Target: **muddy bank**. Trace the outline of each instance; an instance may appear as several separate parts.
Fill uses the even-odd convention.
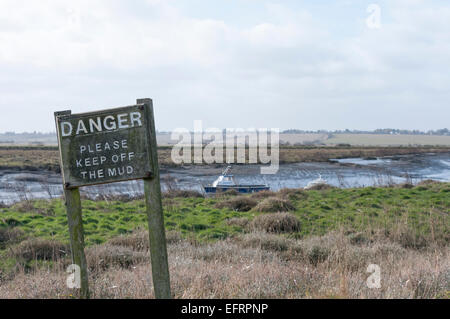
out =
[[[272,190],[278,190],[282,188],[297,188],[304,187],[311,181],[318,178],[319,174],[331,185],[346,188],[350,187],[379,186],[408,182],[416,183],[426,179],[431,179],[441,181],[450,181],[450,153],[429,153],[425,154],[403,155],[369,158],[354,157],[356,158],[331,159],[327,162],[309,162],[284,164],[280,165],[279,171],[273,175],[261,175],[261,165],[233,165],[233,173],[238,183],[247,184],[268,184]],[[50,198],[62,195],[61,178],[60,174],[49,171],[20,171],[8,169],[9,170],[0,170],[0,202],[6,203],[31,198]],[[225,165],[190,165],[192,166],[162,167],[161,172],[161,179],[163,190],[170,189],[185,189],[202,191],[202,185],[211,184],[224,169]],[[82,188],[81,192],[87,196],[94,197],[100,194],[108,195],[121,194],[140,194],[144,191],[141,180]]]
[[[395,156],[434,153],[438,154],[450,152],[450,147],[359,147],[343,146],[339,147],[319,146],[288,147],[282,146],[279,151],[280,164],[306,163],[327,162],[334,159],[353,158],[376,158],[390,156]],[[51,147],[46,148],[30,147],[0,147],[0,170],[30,171],[34,172],[45,171],[60,173],[59,154],[57,148]],[[172,147],[158,147],[158,154],[160,168],[168,170],[181,167],[173,163],[171,157]],[[216,167],[222,167],[222,165],[216,165]]]

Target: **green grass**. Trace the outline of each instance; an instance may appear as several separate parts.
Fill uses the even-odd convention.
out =
[[[450,201],[450,183],[410,188],[385,188],[333,189],[318,191],[307,191],[304,197],[297,199],[289,198],[296,210],[292,212],[301,222],[301,231],[292,235],[299,237],[325,234],[333,230],[342,228],[354,231],[366,231],[372,229],[383,229],[387,232],[391,232],[403,226],[421,236],[434,236],[444,240],[448,240]],[[205,241],[220,239],[231,236],[243,231],[241,227],[227,224],[226,219],[244,217],[252,220],[258,213],[253,211],[239,212],[226,208],[216,208],[217,203],[224,198],[176,198],[164,200],[165,224],[167,230],[179,231],[187,237],[194,237],[198,240]],[[140,200],[128,202],[99,202],[83,200],[83,217],[86,245],[103,243],[116,236],[129,233],[136,229],[148,227],[144,201]],[[19,228],[29,237],[36,237],[69,243],[69,237],[65,208],[61,200],[39,200],[28,203],[28,205],[18,204],[11,207],[0,209],[0,228]]]
[[[289,231],[278,233],[249,232],[262,220],[274,221],[273,217],[288,214],[259,213],[255,208],[246,212],[234,211],[228,207],[243,207],[229,204],[229,200],[238,201],[243,197],[222,196],[215,198],[164,198],[165,227],[171,236],[188,238],[189,245],[168,245],[173,254],[179,254],[182,259],[188,246],[191,251],[190,264],[193,258],[199,259],[200,264],[186,272],[184,267],[176,267],[171,271],[176,283],[183,283],[179,295],[183,295],[188,285],[180,279],[191,278],[189,282],[198,280],[198,273],[209,270],[217,285],[223,284],[223,274],[233,263],[233,271],[243,268],[249,247],[262,247],[256,255],[261,265],[254,269],[259,278],[266,278],[267,273],[275,274],[286,268],[289,275],[302,261],[303,252],[313,277],[321,270],[325,281],[321,285],[330,285],[329,274],[342,269],[343,265],[354,267],[365,273],[368,261],[377,263],[387,261],[384,267],[392,267],[384,272],[391,275],[391,283],[401,277],[400,285],[408,279],[412,282],[430,287],[429,295],[444,298],[446,293],[441,286],[425,280],[445,281],[445,270],[443,266],[437,278],[433,269],[426,270],[433,276],[424,278],[421,268],[415,272],[415,265],[428,265],[425,261],[437,259],[448,248],[450,237],[450,183],[432,183],[413,187],[397,187],[313,190],[284,190],[277,193],[262,193],[250,195],[254,199],[245,201],[253,205],[271,195],[290,203],[294,209],[289,212],[289,217],[295,225]],[[39,285],[47,285],[41,280],[42,270],[52,269],[62,274],[70,261],[68,225],[63,200],[55,199],[50,201],[42,200],[18,203],[13,206],[0,209],[0,285],[16,281],[13,287],[24,285],[17,273],[27,273],[26,281],[39,277]],[[103,252],[114,257],[119,253],[117,242],[128,240],[134,245],[147,236],[145,232],[139,231],[130,236],[119,237],[148,227],[144,201],[138,200],[128,202],[83,200],[83,218],[88,255],[92,250],[92,246],[105,243],[116,236],[116,244],[111,242],[103,246]],[[410,273],[400,274],[401,259],[410,256],[408,269]],[[280,259],[277,264],[260,255],[277,253]],[[319,267],[329,256],[341,256],[336,259],[330,259],[326,267]],[[246,282],[246,274],[234,279],[236,283]],[[228,255],[227,267],[218,259]],[[141,263],[142,251],[132,251],[138,257]],[[253,276],[245,291],[249,291],[254,282]],[[235,237],[224,245],[221,239]],[[373,243],[380,248],[375,250],[366,243]],[[207,291],[211,288],[201,286],[198,291]],[[383,253],[382,257],[373,255],[374,251]],[[200,245],[199,243],[217,242],[216,244]],[[403,255],[397,255],[397,249],[391,250],[396,246]],[[352,275],[358,276],[358,272],[352,268]],[[205,263],[201,256],[206,256],[209,262]],[[445,258],[439,258],[440,263],[445,264]],[[279,293],[277,297],[285,297],[285,293]],[[269,289],[278,289],[278,283]],[[372,257],[385,259],[373,261]],[[315,235],[327,235],[318,239]],[[216,247],[212,255],[210,247]],[[121,269],[125,275],[127,269]]]
[[[293,238],[304,238],[315,235],[323,235],[335,230],[344,230],[356,240],[364,240],[381,231],[383,235],[397,241],[405,247],[419,248],[432,242],[447,246],[450,240],[450,183],[435,183],[411,188],[391,187],[379,188],[337,189],[283,192],[272,195],[289,201],[295,208],[291,213],[300,221],[299,231],[281,235]],[[65,207],[62,200],[55,199],[50,201],[40,200],[19,203],[9,207],[0,209],[0,278],[15,272],[18,266],[32,269],[34,260],[23,262],[15,259],[11,254],[23,240],[37,238],[47,240],[56,243],[69,244],[69,237]],[[245,224],[227,222],[230,218],[253,220],[256,216],[269,213],[259,213],[254,209],[247,212],[238,212],[219,204],[230,198],[225,196],[216,198],[167,198],[163,200],[166,230],[178,232],[185,238],[199,242],[211,242],[235,236],[247,231]],[[147,217],[145,213],[145,204],[142,199],[129,202],[83,200],[83,217],[86,245],[91,246],[104,243],[113,238],[131,233],[137,229],[147,229]],[[253,197],[259,202],[263,200],[257,194]],[[15,234],[13,240],[10,234]]]
[[[165,201],[165,224],[167,230],[180,230],[184,235],[194,234],[199,240],[223,238],[237,232],[237,229],[226,225],[225,218],[240,217],[248,214],[230,211],[222,211],[214,207],[215,200],[203,199],[179,198]],[[83,200],[83,219],[86,244],[89,245],[103,243],[109,239],[123,234],[130,233],[135,229],[147,227],[147,217],[145,213],[145,205],[143,201],[134,201],[126,203],[118,202],[98,202]],[[28,212],[24,212],[23,206],[17,205],[7,208],[0,209],[0,228],[9,228],[16,227],[22,230],[30,237],[36,237],[55,240],[68,243],[69,239],[68,228],[65,208],[61,200],[44,201],[38,200],[32,202]]]

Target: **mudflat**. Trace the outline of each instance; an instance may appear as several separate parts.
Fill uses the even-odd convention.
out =
[[[345,146],[341,147],[333,146],[304,146],[306,147],[294,146],[290,147],[282,146],[280,149],[280,164],[304,162],[326,162],[331,159],[350,158],[354,157],[369,158],[386,156],[431,153],[445,153],[450,152],[450,147],[446,146],[402,147],[352,147]],[[5,169],[24,170],[28,171],[45,170],[56,172],[60,172],[59,161],[59,157],[57,147],[36,147],[14,146],[0,147],[0,168]],[[172,161],[171,157],[172,147],[163,146],[158,148],[158,156],[159,162],[162,167],[172,167],[179,166]]]

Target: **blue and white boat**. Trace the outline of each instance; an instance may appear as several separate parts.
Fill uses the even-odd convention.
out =
[[[231,166],[228,166],[220,176],[211,184],[207,186],[203,186],[205,193],[210,194],[219,193],[224,192],[230,190],[234,190],[240,193],[253,193],[265,190],[269,190],[271,188],[267,185],[249,185],[237,184],[234,177],[231,173]]]

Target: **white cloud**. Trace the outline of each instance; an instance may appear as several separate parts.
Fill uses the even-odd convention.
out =
[[[193,18],[175,6],[176,2],[150,0],[134,3],[116,0],[44,1],[0,0],[0,109],[8,111],[0,119],[0,130],[53,129],[51,115],[57,105],[68,105],[81,112],[96,106],[111,106],[131,103],[130,99],[147,96],[157,99],[159,108],[159,127],[166,129],[191,125],[193,119],[202,119],[210,126],[278,126],[282,128],[372,128],[388,126],[399,127],[435,128],[447,125],[439,111],[448,116],[449,74],[443,71],[450,67],[450,7],[442,5],[431,6],[421,1],[412,2],[396,1],[382,7],[382,17],[391,16],[381,29],[372,30],[365,27],[365,10],[357,17],[348,17],[359,24],[354,36],[343,36],[328,28],[322,19],[305,10],[293,9],[287,5],[266,3],[267,19],[262,17],[259,22],[249,27],[237,26],[226,19]],[[27,125],[9,120],[26,110],[31,114]],[[8,106],[18,103],[21,107],[12,109]]]

